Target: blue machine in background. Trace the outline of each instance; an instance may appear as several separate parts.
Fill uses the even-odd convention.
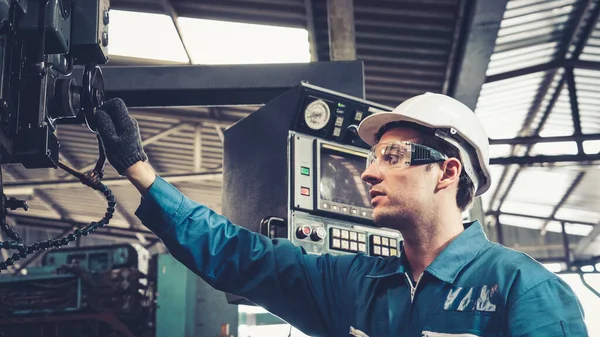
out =
[[[157,256],[157,298],[156,321],[156,337],[167,337],[171,336],[192,337],[200,336],[213,337],[226,336],[222,329],[227,325],[232,331],[237,331],[238,323],[238,306],[228,304],[226,297],[223,293],[214,289],[169,254],[162,254]]]
[[[238,329],[238,307],[228,304],[224,293],[215,290],[169,254],[150,255],[148,250],[137,244],[118,244],[116,245],[69,248],[48,251],[41,259],[41,266],[26,269],[26,273],[0,276],[0,335],[15,337],[43,336],[47,337],[82,336],[159,337],[176,336],[180,337],[203,336],[215,337],[224,336],[223,327]]]
[[[136,244],[120,244],[116,245],[70,248],[48,251],[42,259],[42,266],[25,269],[26,273],[10,275],[3,274],[0,278],[0,334],[4,336],[18,337],[33,336],[135,336],[150,337],[154,335],[156,300],[156,282],[149,253],[145,248]]]

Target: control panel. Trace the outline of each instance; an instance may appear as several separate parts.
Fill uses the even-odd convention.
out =
[[[304,248],[308,253],[319,254],[329,253],[334,254],[352,254],[361,253],[372,256],[380,256],[384,257],[393,256],[399,256],[401,236],[400,233],[394,230],[379,228],[375,228],[359,225],[355,223],[308,214],[303,212],[295,211],[292,215],[289,229],[291,232],[289,236],[293,243]]]
[[[313,89],[311,85],[305,84],[304,101],[299,104],[300,111],[298,113],[295,130],[305,134],[312,135],[320,138],[345,144],[364,148],[368,148],[367,144],[362,141],[358,135],[358,126],[362,120],[373,113],[380,111],[391,111],[390,107],[385,106],[321,88],[317,90]]]

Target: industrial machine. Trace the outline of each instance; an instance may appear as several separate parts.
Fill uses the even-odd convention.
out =
[[[25,243],[15,230],[10,228],[6,220],[6,209],[29,208],[25,201],[5,196],[3,192],[0,173],[0,227],[7,241],[1,243],[0,248],[18,250],[0,264],[0,272],[18,261],[37,251],[65,245],[109,223],[116,205],[111,191],[101,181],[106,158],[100,137],[96,136],[99,147],[99,157],[93,171],[82,173],[59,160],[60,144],[56,135],[58,124],[86,124],[90,130],[95,133],[95,110],[104,103],[104,83],[102,73],[98,65],[108,62],[109,0],[74,1],[70,0],[0,0],[0,164],[21,164],[26,168],[61,168],[80,179],[82,183],[105,194],[108,209],[102,218],[61,238],[35,243]],[[72,74],[75,66],[85,67],[80,86]]]
[[[49,251],[43,256],[41,266],[28,268],[26,274],[5,275],[0,278],[0,335],[13,337],[30,336],[154,336],[155,318],[156,272],[154,262],[151,264],[149,252],[138,244],[118,244],[118,245],[72,248]]]
[[[309,253],[355,254],[362,253],[374,256],[389,256],[398,255],[401,236],[398,231],[378,228],[373,224],[369,188],[360,178],[360,174],[364,171],[369,147],[358,137],[357,128],[362,119],[373,113],[391,108],[306,83],[301,83],[273,100],[226,130],[224,134],[223,213],[234,223],[275,238],[285,238],[302,247]]]

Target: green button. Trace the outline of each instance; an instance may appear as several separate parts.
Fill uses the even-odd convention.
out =
[[[303,167],[302,165],[301,170],[301,174],[304,175],[309,176],[310,174],[310,168],[306,167]]]

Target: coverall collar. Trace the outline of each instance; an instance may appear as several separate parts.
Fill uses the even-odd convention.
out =
[[[450,243],[440,254],[425,270],[437,278],[448,283],[453,283],[460,272],[466,265],[474,259],[479,252],[489,241],[484,233],[480,223],[477,221],[464,224],[465,230]],[[391,264],[390,268],[366,276],[369,278],[384,278],[404,273],[409,269],[407,261],[402,247],[399,260],[401,264],[397,265]]]

